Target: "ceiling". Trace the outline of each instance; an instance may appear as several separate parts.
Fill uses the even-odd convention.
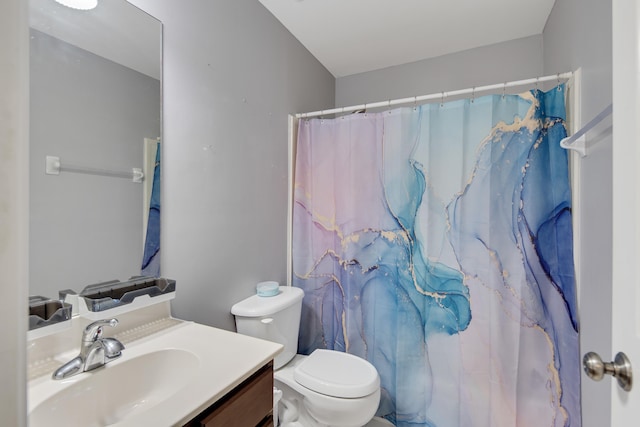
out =
[[[259,0],[336,78],[407,63],[542,33],[555,0],[309,0]]]
[[[30,27],[83,49],[157,79],[160,79],[161,68],[162,26],[159,21],[128,2],[123,0],[100,1],[96,8],[88,11],[79,11],[59,4],[51,0],[29,0],[29,17]]]

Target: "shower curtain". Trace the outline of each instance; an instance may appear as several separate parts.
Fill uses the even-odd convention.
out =
[[[498,95],[328,119],[302,120],[299,125],[295,166],[292,251],[293,285],[304,289],[299,351],[305,355],[320,347],[353,353],[370,361],[380,373],[382,394],[378,413],[398,426],[580,427],[580,366],[572,246],[571,204],[567,153],[558,145],[565,132],[565,87],[561,85],[547,92],[531,91],[517,95]]]
[[[160,277],[160,202],[161,154],[161,144],[159,141],[157,145],[153,178],[146,233],[141,270],[141,275],[155,277]]]

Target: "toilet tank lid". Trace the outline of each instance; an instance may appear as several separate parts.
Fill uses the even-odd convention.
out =
[[[297,303],[303,298],[304,292],[300,288],[288,286],[279,286],[278,295],[266,297],[254,295],[243,300],[233,305],[231,309],[231,313],[236,316],[253,317],[258,317],[271,315]]]
[[[375,392],[380,386],[380,380],[376,368],[366,360],[351,354],[331,350],[317,349],[294,369],[294,379],[301,385],[318,393],[341,398],[358,398],[367,396]]]

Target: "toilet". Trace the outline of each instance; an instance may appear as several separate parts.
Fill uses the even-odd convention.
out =
[[[274,386],[283,392],[277,410],[281,427],[354,427],[392,425],[385,420],[374,418],[380,399],[380,380],[376,368],[366,360],[350,354],[331,350],[317,349],[310,356],[296,355],[302,303],[304,292],[298,287],[279,286],[275,295],[271,296],[254,295],[234,305],[231,310],[234,316],[238,333],[280,343],[285,349],[274,359]]]

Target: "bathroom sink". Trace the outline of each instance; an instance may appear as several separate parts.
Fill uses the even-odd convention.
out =
[[[50,371],[32,379],[28,385],[28,419],[30,427],[78,427],[111,426],[116,427],[165,426],[183,426],[241,383],[281,351],[282,345],[191,322],[173,320],[168,323],[172,326],[156,330],[156,321],[152,322],[154,332],[126,343],[121,357],[99,368],[60,380],[51,379],[51,374],[56,368],[77,355],[77,349],[70,348],[51,357],[54,361]],[[75,338],[83,326],[79,324],[75,334],[69,336]]]
[[[193,353],[179,349],[165,349],[144,354],[103,367],[96,371],[82,374],[67,381],[73,383],[49,397],[33,409],[29,416],[29,425],[33,427],[41,426],[92,427],[113,425],[138,413],[145,411],[166,400],[189,383],[197,372],[200,361]]]

